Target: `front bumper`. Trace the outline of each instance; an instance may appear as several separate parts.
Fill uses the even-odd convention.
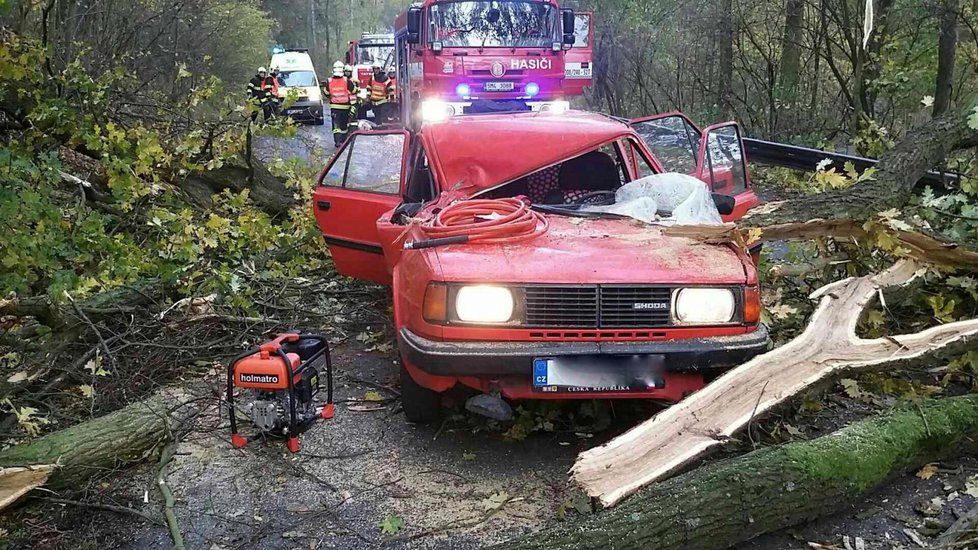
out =
[[[296,121],[315,122],[324,118],[324,107],[322,102],[296,102],[287,109],[283,109],[281,115],[290,117]]]
[[[663,355],[666,372],[689,373],[709,371],[736,366],[767,350],[771,344],[767,328],[762,325],[753,332],[741,335],[648,342],[445,342],[427,340],[404,327],[400,332],[398,338],[400,350],[405,360],[429,375],[458,377],[473,376],[531,376],[534,358],[552,357],[602,355]]]

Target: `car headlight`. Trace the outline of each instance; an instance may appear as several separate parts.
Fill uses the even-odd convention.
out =
[[[733,320],[736,309],[736,301],[733,293],[730,289],[718,288],[683,288],[674,292],[673,316],[675,324],[684,325],[707,325],[728,323]]]
[[[464,286],[458,289],[455,299],[455,314],[460,321],[471,323],[480,323],[493,324],[506,323],[512,319],[514,311],[514,300],[512,292],[507,288],[498,286],[480,285]]]

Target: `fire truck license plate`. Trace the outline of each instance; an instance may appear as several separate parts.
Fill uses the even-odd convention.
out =
[[[581,393],[645,391],[665,387],[663,372],[664,357],[660,355],[605,356],[576,356],[556,358],[536,358],[533,364],[533,391],[548,393]]]
[[[513,82],[486,82],[484,87],[485,91],[490,92],[513,91],[515,86]]]
[[[592,78],[592,69],[589,63],[587,67],[585,67],[580,63],[565,63],[565,76],[568,78]]]

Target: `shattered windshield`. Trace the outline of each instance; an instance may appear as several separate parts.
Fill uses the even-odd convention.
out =
[[[370,46],[358,46],[357,63],[360,64],[372,65],[378,62],[384,66],[393,65],[393,59],[394,47],[383,45],[374,45]]]
[[[519,1],[460,1],[434,5],[430,9],[430,18],[433,32],[432,37],[434,41],[440,41],[444,47],[550,47],[556,39],[557,13],[553,6],[541,2]]]

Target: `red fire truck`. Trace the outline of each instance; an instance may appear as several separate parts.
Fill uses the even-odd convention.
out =
[[[346,64],[353,66],[354,74],[359,81],[361,88],[366,88],[371,78],[373,65],[378,62],[386,68],[394,65],[394,36],[390,34],[372,34],[364,33],[359,40],[351,41],[346,56]]]
[[[566,98],[581,92],[569,92],[565,86],[565,56],[575,43],[575,16],[573,10],[559,8],[557,0],[517,0],[495,1],[469,0],[425,0],[412,6],[395,21],[395,37],[401,118],[411,128],[423,121],[441,120],[456,114],[493,111],[534,110],[567,110]]]

